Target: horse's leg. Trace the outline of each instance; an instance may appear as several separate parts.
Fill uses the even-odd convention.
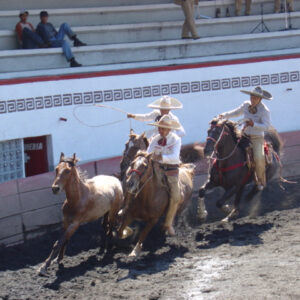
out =
[[[105,250],[107,247],[107,240],[108,224],[108,211],[103,217],[102,225],[103,229],[101,236],[101,242],[102,242],[101,246],[99,250],[99,254],[102,254]]]
[[[226,190],[224,194],[216,203],[217,208],[221,209],[225,214],[228,214],[230,212],[230,208],[229,205],[224,205],[225,201],[229,198],[235,193],[236,193],[236,186],[234,186],[227,190]]]
[[[207,216],[207,213],[205,205],[205,200],[204,202],[205,197],[205,193],[208,189],[209,190],[216,186],[210,181],[208,181],[204,183],[204,185],[199,189],[198,200],[198,210],[197,208],[198,215],[201,221],[205,221]]]
[[[67,242],[70,238],[75,232],[78,228],[79,227],[79,223],[73,223],[69,225],[66,231],[65,230],[60,238],[60,239],[55,242],[52,250],[49,256],[45,261],[38,271],[40,275],[46,275],[47,271],[47,269],[55,257],[56,257],[62,246],[65,246]]]
[[[260,192],[257,188],[257,187],[258,186],[254,185],[251,190],[246,196],[246,201],[248,201],[252,200],[253,197],[259,192]]]
[[[127,214],[125,215],[122,223],[120,227],[117,232],[119,237],[122,239],[124,239],[131,235],[132,235],[133,231],[128,225],[133,221],[133,219],[129,213],[125,213]]]
[[[58,264],[63,260],[61,259],[63,259],[67,244],[68,244],[68,240],[64,240],[66,241],[61,245],[58,256],[57,256],[56,260]],[[64,218],[64,224],[63,229],[65,233],[70,224],[70,222],[65,220]]]
[[[222,222],[229,222],[232,218],[237,216],[239,212],[239,204],[242,194],[244,185],[243,187],[241,187],[237,190],[234,202],[234,206],[230,213],[223,219],[222,218]]]
[[[141,232],[139,236],[139,239],[136,245],[132,251],[129,255],[131,257],[135,257],[139,256],[140,253],[142,248],[143,243],[148,234],[153,227],[158,221],[158,218],[153,218],[155,219],[152,219],[148,222],[146,224],[144,228]]]

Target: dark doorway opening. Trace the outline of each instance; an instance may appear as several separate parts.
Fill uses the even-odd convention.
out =
[[[47,137],[45,136],[38,136],[40,137],[35,137],[25,138],[24,141],[24,147],[25,173],[26,177],[33,176],[39,174],[44,173],[49,171],[48,157],[47,148]]]

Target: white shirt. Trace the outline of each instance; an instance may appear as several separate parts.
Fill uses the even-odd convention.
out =
[[[250,126],[245,129],[245,133],[249,135],[253,135],[264,136],[264,131],[267,131],[271,125],[270,117],[270,113],[269,110],[265,104],[261,102],[257,105],[256,104],[257,111],[255,114],[251,114],[248,110],[249,105],[251,105],[251,101],[245,101],[242,105],[235,109],[234,110],[223,113],[222,114],[224,118],[228,118],[237,117],[244,115],[245,120],[246,119],[250,119],[254,122],[254,126],[250,128]]]
[[[135,114],[134,120],[135,119],[139,121],[155,121],[156,118],[161,115],[160,110],[153,110],[152,112],[145,114]],[[158,128],[156,127],[146,132],[147,139],[148,138],[152,137],[158,134]],[[185,131],[183,127],[181,125],[181,128],[177,130],[172,130],[172,132],[175,132],[179,137],[183,137],[185,135]],[[174,120],[180,123],[178,117],[173,114],[171,113],[173,112],[169,112],[168,114],[172,120]]]
[[[175,133],[171,132],[166,137],[167,141],[165,146],[159,145],[158,142],[163,137],[159,134],[157,135],[153,138],[148,147],[147,152],[150,153],[154,152],[156,154],[160,154],[162,155],[162,159],[159,163],[174,164],[180,164],[180,160],[181,138],[176,135]]]

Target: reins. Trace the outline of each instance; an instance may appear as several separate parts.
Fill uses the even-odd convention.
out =
[[[134,193],[128,192],[130,194],[134,195],[136,198],[137,196],[143,189],[148,182],[152,179],[154,175],[153,166],[152,167],[152,171],[151,176],[149,176],[138,190],[138,191]],[[143,174],[140,171],[136,169],[133,169],[129,171],[129,174],[134,173],[138,174],[138,175],[140,178],[140,180]],[[153,162],[148,162],[151,163]],[[149,167],[148,165],[148,167],[147,170]]]
[[[209,139],[210,139],[215,142],[214,149],[210,157],[209,158],[210,160],[214,160],[223,161],[229,158],[233,155],[239,144],[241,140],[241,138],[239,138],[235,146],[229,155],[226,156],[222,158],[219,158],[217,155],[217,148],[219,143],[223,137],[223,136],[225,133],[225,124],[224,124],[221,132],[217,140],[211,137],[206,138]],[[228,135],[227,131],[226,134]]]

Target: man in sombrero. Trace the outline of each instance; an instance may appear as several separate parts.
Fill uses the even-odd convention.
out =
[[[127,114],[127,118],[132,118],[139,121],[159,121],[160,118],[165,115],[169,115],[172,120],[174,120],[179,123],[179,118],[170,111],[173,110],[182,108],[182,103],[181,105],[180,101],[175,98],[168,96],[164,96],[154,101],[154,102],[148,105],[149,108],[153,108],[155,109],[151,112],[146,114]],[[151,131],[147,132],[147,137],[150,138],[159,133],[156,127],[154,130],[149,130]],[[179,129],[175,131],[178,136],[181,137],[185,135],[185,131],[181,125]]]
[[[172,224],[175,216],[180,199],[181,195],[179,185],[179,170],[180,158],[181,138],[175,133],[172,131],[181,129],[181,124],[177,121],[171,118],[171,117],[168,113],[160,118],[160,120],[149,124],[157,127],[159,134],[153,137],[147,150],[148,153],[153,153],[152,159],[159,162],[160,166],[164,171],[167,178],[170,190],[170,196],[168,210],[166,216],[164,225],[164,229],[171,235],[175,235],[175,231]]]
[[[246,128],[244,132],[250,137],[251,142],[253,150],[253,156],[255,164],[256,181],[258,190],[263,190],[266,184],[265,165],[264,142],[264,132],[268,130],[271,124],[270,119],[270,114],[269,110],[266,105],[262,101],[261,99],[272,100],[272,95],[268,92],[264,90],[259,86],[256,86],[253,90],[249,91],[245,90],[241,90],[241,92],[250,95],[250,101],[245,101],[242,105],[235,109],[231,111],[220,114],[219,117],[224,118],[238,117],[239,116],[244,115]]]

